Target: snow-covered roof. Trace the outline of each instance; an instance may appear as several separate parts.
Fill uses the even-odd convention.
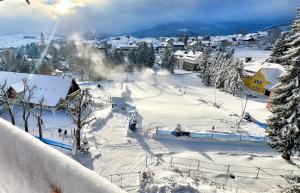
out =
[[[264,63],[264,64],[261,69],[267,81],[270,82],[265,88],[267,89],[271,89],[273,87],[277,84],[278,84],[279,80],[278,78],[281,74],[285,72],[284,67],[278,64],[270,63]]]
[[[247,72],[251,73],[255,73],[259,71],[263,64],[263,62],[254,61],[256,62],[252,62],[244,63],[244,70]]]
[[[185,45],[184,42],[176,41],[174,41],[173,44],[173,46],[184,46]]]
[[[191,41],[193,42],[189,43],[189,46],[193,46],[197,44],[199,42],[197,41]]]
[[[192,51],[188,52],[179,50],[175,52],[174,55],[177,59],[183,59],[192,63],[194,62],[198,62],[198,61],[202,55],[204,53],[200,52],[194,52]]]
[[[34,74],[17,73],[13,72],[8,72],[0,71],[0,85],[5,81],[7,82],[7,88],[11,87],[17,92],[21,92],[23,89],[23,80],[28,79],[29,86],[36,86],[37,88],[31,102],[37,105],[41,99],[45,98],[44,104],[49,107],[53,107],[57,105],[61,99],[66,99],[67,95],[72,83],[73,79],[69,77],[59,76],[40,75]]]

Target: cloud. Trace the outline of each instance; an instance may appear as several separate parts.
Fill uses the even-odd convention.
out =
[[[279,22],[291,20],[295,17],[296,7],[300,6],[300,2],[293,0],[208,0],[108,0],[33,0],[30,6],[19,0],[8,0],[0,3],[0,33],[33,32],[46,31],[50,32],[56,22],[59,22],[58,31],[60,33],[66,34],[74,32],[91,33],[119,33],[148,28],[161,24],[177,22],[229,22],[266,21]]]

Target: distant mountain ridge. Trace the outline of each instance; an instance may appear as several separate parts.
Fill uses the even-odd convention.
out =
[[[131,33],[121,34],[124,35],[129,35],[140,38],[147,37],[179,36],[183,34],[186,34],[190,36],[205,35],[209,35],[213,36],[218,35],[227,35],[239,33],[247,33],[259,31],[265,31],[272,28],[277,27],[284,29],[288,29],[289,23],[287,22],[283,24],[278,24],[276,25],[272,24],[260,23],[256,22],[250,23],[201,23],[176,23],[161,25],[151,28],[138,31]]]

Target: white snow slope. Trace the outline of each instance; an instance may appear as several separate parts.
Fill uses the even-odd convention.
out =
[[[120,193],[124,192],[100,176],[93,172],[85,168],[75,161],[52,148],[44,144],[30,135],[12,125],[4,120],[0,119],[0,134],[1,138],[0,143],[0,193],[84,193]]]

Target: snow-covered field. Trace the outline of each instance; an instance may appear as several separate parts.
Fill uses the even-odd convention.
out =
[[[21,47],[20,46],[28,44],[34,42],[39,42],[40,40],[40,34],[0,34],[0,48]],[[45,35],[45,42],[48,43],[49,43],[49,36],[47,35]],[[60,38],[55,36],[54,39],[58,39]],[[31,38],[28,38],[29,37]]]
[[[159,175],[155,172],[155,182],[151,182],[153,187],[164,186],[168,184],[177,184],[183,189],[193,184],[199,192],[227,192],[219,189],[226,184],[226,190],[231,191],[241,190],[245,192],[261,192],[267,190],[275,190],[277,186],[286,184],[283,178],[272,174],[271,179],[255,178],[242,173],[243,169],[233,168],[230,171],[239,178],[232,180],[226,173],[228,165],[247,166],[255,168],[252,172],[256,173],[258,167],[275,169],[298,170],[295,166],[283,161],[278,153],[264,143],[224,141],[212,140],[192,140],[185,138],[155,136],[155,127],[173,130],[177,124],[181,124],[186,130],[196,132],[211,132],[214,125],[214,132],[225,133],[236,133],[246,135],[265,136],[265,130],[255,124],[243,121],[239,130],[236,126],[240,119],[242,104],[246,101],[238,97],[203,86],[196,73],[181,73],[173,75],[163,71],[156,74],[151,70],[146,70],[141,73],[127,74],[114,74],[110,76],[111,81],[106,81],[94,83],[81,83],[81,88],[90,88],[94,99],[100,103],[105,104],[103,108],[95,109],[94,116],[98,119],[82,132],[90,141],[90,152],[78,155],[75,159],[88,168],[93,170],[125,189],[132,192],[138,191],[140,176],[138,172],[144,171],[147,166],[153,171],[159,171]],[[56,113],[46,112],[44,119],[45,128],[44,135],[49,138],[65,143],[71,143],[71,135],[65,140],[57,134],[57,128],[68,129],[69,134],[74,126],[67,114],[62,111]],[[220,173],[205,170],[205,167],[201,168],[196,176],[187,176],[185,168],[165,167],[169,162],[169,156],[198,160],[215,164],[225,165],[226,169]],[[124,111],[112,112],[109,97],[120,96],[123,92],[136,106],[137,114],[141,129],[135,133],[128,131],[128,114]],[[266,108],[266,99],[263,95],[256,98],[250,98],[246,110],[254,117],[263,123],[271,113]],[[18,125],[22,127],[21,114],[17,113]],[[31,118],[31,127],[36,127],[36,120]],[[220,108],[214,107],[215,97]],[[100,83],[102,88],[97,88]],[[7,119],[7,115],[1,115]],[[148,192],[160,192],[156,190]],[[146,161],[146,156],[150,156]]]
[[[253,60],[258,61],[264,62],[268,59],[269,59],[272,52],[273,51],[256,48],[249,47],[243,46],[245,47],[236,47],[235,50],[234,56],[237,58],[241,59],[245,59],[247,57],[252,57]]]
[[[152,129],[158,127],[162,127],[173,130],[177,124],[181,124],[188,131],[200,132],[211,131],[213,126],[215,127],[215,132],[232,133],[242,133],[250,135],[265,136],[265,130],[252,123],[243,122],[240,129],[236,129],[237,123],[240,119],[242,109],[245,99],[233,96],[229,94],[202,85],[201,80],[198,78],[196,73],[189,73],[173,75],[163,72],[156,74],[149,70],[145,70],[142,75],[134,74],[127,75],[125,74],[119,74],[113,77],[114,81],[109,81],[102,84],[104,88],[99,89],[95,83],[90,85],[95,97],[99,97],[104,100],[108,100],[112,96],[120,96],[122,92],[126,91],[133,102],[136,106],[140,121],[144,129]],[[258,98],[249,99],[246,110],[254,117],[264,123],[270,113],[266,108],[266,104],[267,98],[258,94]],[[215,98],[220,108],[214,107]]]

